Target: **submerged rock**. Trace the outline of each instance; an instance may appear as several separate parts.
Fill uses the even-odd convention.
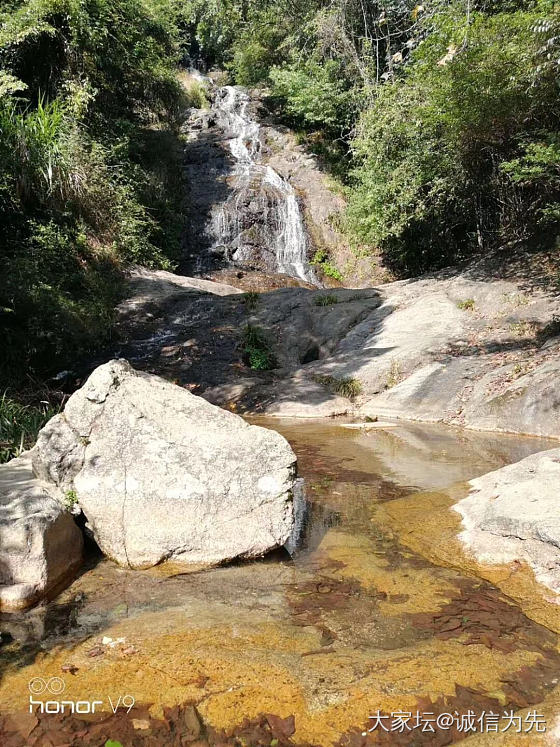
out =
[[[0,467],[0,611],[15,611],[31,606],[61,584],[72,579],[81,565],[83,544],[82,534],[71,515],[46,484],[35,478],[32,471],[31,456],[29,452]]]
[[[62,415],[54,417],[40,433],[34,456],[35,473],[65,490],[73,490],[101,551],[123,566],[134,568],[150,567],[170,558],[180,562],[212,564],[239,558],[257,557],[286,543],[294,528],[294,487],[296,483],[296,458],[287,441],[277,433],[253,425],[158,377],[135,371],[126,361],[120,360],[101,365],[69,400]]]
[[[534,570],[537,580],[555,591],[560,592],[560,520],[558,487],[560,483],[560,448],[535,454],[515,463],[471,481],[471,494],[454,507],[462,515],[464,530],[459,537],[474,553],[480,562],[492,564],[498,564],[519,561],[527,562]]]

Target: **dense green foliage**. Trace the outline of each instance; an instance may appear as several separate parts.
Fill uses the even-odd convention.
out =
[[[62,367],[110,337],[113,310],[120,293],[122,270],[129,262],[169,268],[179,256],[181,221],[177,116],[185,102],[175,72],[181,61],[223,68],[236,83],[269,87],[271,104],[337,176],[348,196],[347,228],[361,246],[381,251],[390,267],[405,275],[436,268],[511,241],[550,246],[557,242],[560,213],[560,9],[556,0],[180,0],[4,0],[0,10],[0,320],[3,348],[0,377],[12,385],[27,371],[41,376]],[[313,260],[326,276],[341,278],[321,246]],[[205,105],[204,91],[191,87],[191,105]]]
[[[382,250],[390,266],[405,274],[436,268],[504,242],[524,241],[533,246],[555,243],[560,212],[559,132],[560,6],[555,0],[292,0],[230,0],[218,4],[194,0],[189,4],[192,37],[198,41],[197,53],[213,63],[227,66],[238,83],[269,85],[273,99],[289,123],[304,132],[304,138],[346,186],[349,199],[348,227],[361,243]]]
[[[180,50],[177,12],[173,0],[16,0],[3,4],[0,14],[0,270],[0,320],[3,348],[0,378],[17,385],[23,371],[41,375],[69,364],[75,357],[100,344],[110,335],[112,312],[119,294],[121,270],[130,261],[161,267],[170,266],[179,249],[178,165],[174,119],[181,105],[181,92],[175,73]]]
[[[266,334],[260,327],[247,323],[243,329],[243,356],[246,363],[251,369],[259,371],[266,371],[274,368],[276,364],[276,360],[269,341]]]
[[[540,67],[541,43],[536,30],[544,12],[540,7],[511,13],[473,14],[468,32],[458,27],[455,6],[438,16],[436,26],[415,52],[411,63],[396,83],[380,87],[372,104],[361,116],[354,145],[355,161],[350,206],[350,222],[363,240],[382,247],[396,267],[409,273],[440,266],[495,244],[515,240],[544,243],[556,240],[560,205],[559,141],[560,113],[558,70],[547,65]]]

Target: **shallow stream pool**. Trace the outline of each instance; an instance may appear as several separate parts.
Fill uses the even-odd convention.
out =
[[[560,709],[560,608],[524,566],[482,568],[464,553],[457,539],[461,517],[449,507],[467,492],[467,480],[541,450],[557,446],[556,442],[407,424],[359,431],[334,422],[255,421],[284,433],[296,451],[310,506],[303,544],[292,558],[282,551],[261,561],[192,572],[169,565],[143,572],[127,571],[94,554],[83,574],[57,598],[27,613],[0,618],[0,743],[4,745],[104,745],[109,738],[125,745],[446,745],[468,738],[468,744],[560,744],[560,736],[554,736]],[[29,700],[67,702],[63,713],[54,714],[28,713]],[[547,722],[547,733],[539,733],[531,711]],[[515,712],[509,728],[503,711]],[[497,731],[492,725],[491,713],[499,714]],[[70,713],[80,701],[83,714]],[[63,695],[48,693],[62,685]],[[30,697],[29,683],[39,694]],[[445,729],[445,714],[453,720]]]

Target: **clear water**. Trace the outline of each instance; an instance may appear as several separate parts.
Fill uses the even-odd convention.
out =
[[[105,697],[132,693],[137,702],[130,716],[105,714],[103,720],[80,722],[82,731],[121,740],[122,744],[174,744],[168,727],[186,735],[186,713],[177,710],[163,719],[162,707],[196,707],[201,726],[201,744],[428,745],[461,741],[465,735],[456,731],[441,735],[443,742],[423,733],[385,734],[379,732],[362,737],[370,713],[402,710],[440,713],[511,709],[520,713],[530,705],[545,713],[553,730],[560,669],[558,608],[539,593],[523,570],[497,569],[493,581],[463,555],[455,539],[460,517],[448,507],[467,490],[464,481],[553,445],[545,440],[472,433],[445,428],[405,425],[366,433],[342,428],[338,423],[258,421],[284,433],[297,453],[310,504],[304,541],[293,557],[279,552],[259,561],[201,571],[169,566],[138,572],[123,570],[94,555],[82,576],[57,598],[25,614],[3,617],[2,679],[0,683],[0,713],[24,713],[30,678],[63,676],[68,698]],[[495,744],[533,744],[536,737],[508,736]],[[275,716],[295,722],[295,733],[286,738]],[[49,726],[56,731],[79,727],[64,718]],[[103,637],[126,640],[114,647],[103,643]],[[529,579],[529,596],[524,596],[522,579]],[[131,722],[131,717],[143,722],[140,732]],[[60,744],[69,742],[66,735],[57,733]]]

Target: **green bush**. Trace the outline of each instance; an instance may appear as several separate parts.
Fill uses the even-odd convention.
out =
[[[0,362],[0,378],[6,384],[22,379],[22,372],[46,375],[105,343],[111,334],[113,311],[121,290],[122,270],[131,263],[170,269],[179,255],[183,207],[181,203],[180,145],[176,116],[184,102],[175,72],[179,51],[177,7],[173,0],[16,0],[0,10],[0,269],[4,281],[0,287],[0,331],[6,344],[6,354]]]
[[[260,327],[248,323],[243,329],[243,349],[244,359],[247,365],[253,370],[262,371],[273,369],[276,364],[275,356],[266,335]]]
[[[342,281],[343,277],[339,270],[331,263],[327,252],[323,249],[318,249],[311,260],[311,264],[319,268],[324,275],[338,281]]]
[[[293,63],[288,66],[273,68],[270,73],[273,95],[283,100],[283,111],[297,124],[306,128],[320,129],[337,134],[347,131],[353,121],[356,108],[356,92],[347,80],[341,59],[323,61],[307,60],[303,62]]]
[[[461,6],[453,3],[432,20],[434,27],[413,55],[412,62],[393,84],[380,86],[372,106],[362,115],[354,145],[355,163],[353,187],[350,191],[349,223],[360,239],[382,249],[392,265],[405,274],[442,266],[504,239],[539,237],[535,226],[545,218],[553,220],[559,195],[557,174],[553,174],[558,145],[552,133],[557,132],[560,114],[556,76],[539,69],[540,42],[535,29],[545,16],[545,3],[539,3],[533,11],[491,14],[475,13],[467,35],[461,20]]]

